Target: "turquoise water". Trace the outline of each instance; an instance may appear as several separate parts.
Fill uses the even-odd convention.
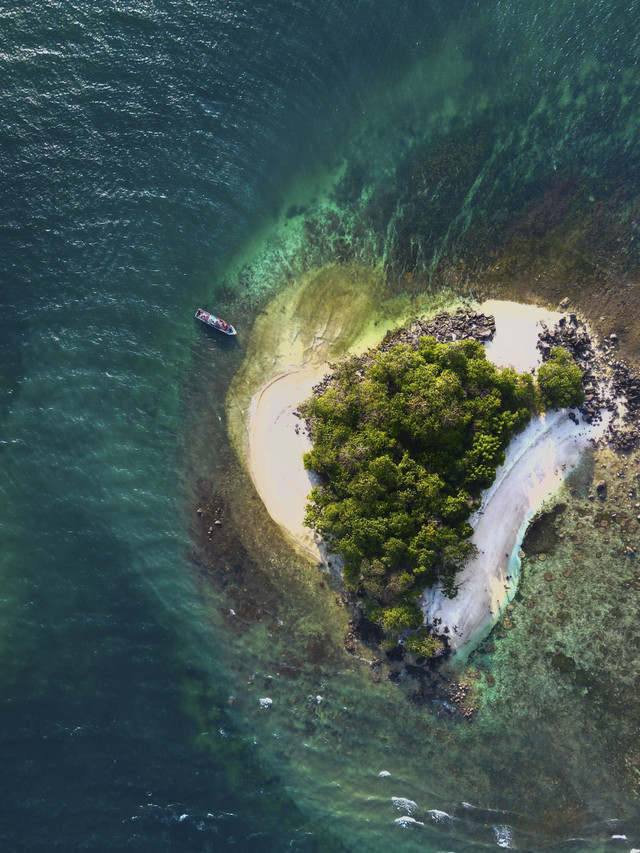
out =
[[[599,727],[578,687],[536,674],[549,698],[539,714],[504,653],[489,665],[504,673],[485,712],[470,727],[428,714],[388,684],[373,684],[368,668],[348,659],[322,624],[332,596],[325,581],[307,577],[256,508],[252,517],[233,515],[244,487],[225,435],[224,397],[264,301],[297,274],[319,263],[350,260],[387,263],[391,286],[494,237],[554,173],[575,173],[596,195],[600,187],[623,183],[627,197],[638,190],[638,3],[390,2],[390,0],[5,3],[0,10],[0,839],[4,850],[494,850],[513,836],[520,849],[595,850],[640,847],[638,804],[628,777],[619,774],[636,729],[635,707],[624,717],[628,740],[612,738],[617,708],[606,709]],[[212,544],[213,584],[194,569],[194,504],[213,492],[228,509],[221,545]],[[218,311],[241,329],[237,342],[195,329],[192,316],[198,304]],[[415,819],[425,826],[401,827],[393,823],[408,810],[392,796],[416,801]],[[308,587],[325,582],[316,614]],[[262,551],[248,543],[263,530]]]

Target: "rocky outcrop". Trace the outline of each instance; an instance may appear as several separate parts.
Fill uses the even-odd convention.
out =
[[[586,326],[573,312],[561,318],[553,329],[544,328],[539,337],[538,347],[543,361],[548,359],[553,347],[559,346],[568,350],[583,372],[584,402],[579,410],[587,424],[600,420],[604,411],[611,412],[612,418],[602,442],[616,450],[629,451],[640,447],[640,427],[638,423],[640,412],[640,377],[623,361],[615,358],[618,344],[618,337],[614,332],[599,345],[593,340]]]
[[[431,320],[413,320],[407,327],[387,334],[379,348],[383,351],[387,351],[397,344],[409,344],[416,350],[421,336],[433,336],[439,343],[452,342],[458,340],[474,340],[485,343],[493,339],[495,332],[495,321],[493,316],[477,312],[470,309],[460,308],[453,314],[442,313]]]
[[[583,373],[583,387],[585,398],[580,410],[586,422],[591,423],[600,419],[602,410],[608,407],[609,400],[606,395],[606,383],[604,383],[605,365],[603,357],[597,350],[586,327],[572,312],[568,317],[562,317],[559,322],[552,330],[543,325],[543,329],[539,336],[538,346],[543,362],[549,358],[553,347],[561,347],[569,351]]]

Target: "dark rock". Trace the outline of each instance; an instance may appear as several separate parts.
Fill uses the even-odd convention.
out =
[[[370,644],[379,645],[383,635],[381,627],[367,618],[363,603],[359,602],[354,609],[352,617],[349,623],[350,632],[358,639],[365,644]]]
[[[461,308],[454,314],[441,314],[429,321],[415,320],[406,328],[388,334],[379,348],[384,352],[397,344],[406,343],[415,348],[419,345],[419,337],[426,335],[432,336],[439,342],[444,342],[463,339],[471,339],[485,342],[492,339],[495,333],[495,318],[467,309]]]
[[[565,673],[573,672],[576,668],[575,660],[561,652],[558,652],[551,656],[551,666],[560,672]]]
[[[402,661],[405,655],[405,650],[403,646],[398,644],[394,647],[386,651],[386,656],[389,661],[393,661],[397,662]]]
[[[559,540],[558,534],[554,526],[555,522],[562,514],[566,508],[566,504],[558,503],[551,511],[539,514],[531,520],[523,538],[522,549],[527,556],[546,554],[553,552]]]

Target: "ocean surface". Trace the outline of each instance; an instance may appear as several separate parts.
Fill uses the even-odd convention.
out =
[[[334,590],[288,553],[255,504],[226,437],[224,402],[257,315],[278,290],[322,264],[385,264],[391,288],[422,280],[438,293],[437,266],[494,239],[553,176],[575,175],[595,198],[605,185],[622,221],[635,222],[631,198],[640,191],[640,4],[631,0],[252,0],[40,0],[0,3],[0,797],[1,851],[385,851],[553,850],[629,850],[640,845],[640,803],[638,797],[636,599],[618,603],[618,628],[592,646],[592,622],[576,616],[564,647],[588,675],[563,680],[525,633],[486,662],[494,680],[473,723],[460,723],[406,701],[394,685],[376,683],[340,649]],[[600,582],[634,572],[603,554],[579,598],[609,623]],[[192,313],[200,306],[218,312],[240,329],[235,341],[196,327]],[[199,543],[198,507],[209,500],[228,538]],[[612,703],[607,655],[624,665],[615,684],[629,687]],[[205,548],[213,561],[208,581],[199,555]]]

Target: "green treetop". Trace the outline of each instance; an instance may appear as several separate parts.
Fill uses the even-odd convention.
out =
[[[578,406],[583,402],[584,398],[581,369],[573,360],[570,353],[566,349],[559,347],[554,347],[551,351],[549,359],[538,369],[538,381],[544,404],[546,408],[560,408]]]
[[[487,360],[482,345],[472,340],[440,345],[431,337],[423,337],[416,350],[402,343],[385,352],[373,350],[363,358],[349,357],[338,365],[326,390],[306,401],[299,410],[309,423],[313,447],[304,457],[305,466],[322,475],[322,484],[312,489],[304,523],[318,531],[334,552],[340,553],[344,561],[344,579],[347,587],[366,599],[369,617],[380,624],[390,639],[423,623],[417,600],[422,589],[439,581],[451,595],[455,593],[455,576],[475,549],[469,541],[472,530],[466,519],[478,507],[480,492],[492,483],[511,437],[524,427],[538,407],[539,393],[532,377],[509,368],[498,370]],[[430,648],[432,644],[420,641],[419,647]]]

